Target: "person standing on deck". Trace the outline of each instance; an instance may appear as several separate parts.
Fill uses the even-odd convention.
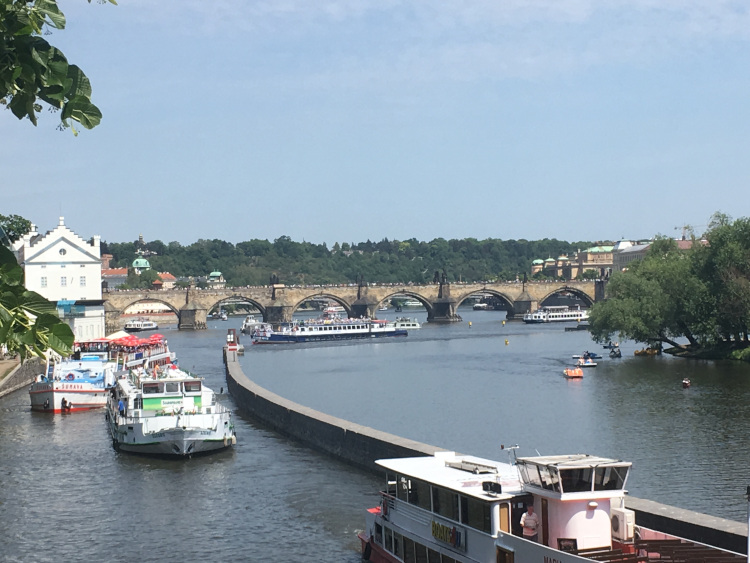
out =
[[[534,511],[533,503],[527,506],[527,512],[522,515],[520,523],[523,528],[523,537],[526,539],[534,542],[538,542],[538,534],[539,520],[538,516]]]

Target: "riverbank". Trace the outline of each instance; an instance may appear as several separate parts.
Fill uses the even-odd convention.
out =
[[[675,347],[664,349],[663,352],[679,358],[703,360],[728,360],[750,362],[750,343],[742,343],[730,342],[714,347],[708,348],[701,346],[695,346],[689,345],[682,348]]]

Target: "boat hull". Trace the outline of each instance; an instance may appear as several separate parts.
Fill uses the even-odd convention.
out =
[[[305,335],[297,334],[282,334],[278,333],[272,334],[266,337],[258,337],[254,339],[254,344],[294,343],[349,340],[391,337],[404,336],[408,336],[408,331],[404,329],[397,329],[387,332],[377,331],[346,334],[309,334]]]
[[[59,381],[37,382],[32,384],[29,390],[32,411],[54,413],[86,411],[106,407],[108,394],[104,387],[95,387],[91,384]],[[69,406],[63,410],[62,403],[63,398]]]

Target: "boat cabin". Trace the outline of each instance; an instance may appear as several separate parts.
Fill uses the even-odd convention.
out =
[[[630,520],[630,532],[625,525],[615,539],[625,541],[632,539],[632,516],[622,507],[626,483],[632,463],[619,460],[582,454],[570,455],[542,456],[518,458],[516,464],[526,492],[533,494],[534,503],[541,520],[540,544],[556,548],[585,549],[611,546],[613,537],[613,516],[618,515]]]

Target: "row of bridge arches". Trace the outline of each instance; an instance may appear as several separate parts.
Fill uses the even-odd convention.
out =
[[[481,291],[473,291],[460,296],[454,287],[453,298],[455,302],[455,308],[459,307],[468,300],[475,301],[479,299],[491,305],[491,309],[514,311],[514,303],[512,299],[500,292],[488,288]],[[539,306],[562,304],[576,304],[588,309],[593,303],[592,299],[584,292],[572,287],[556,288],[539,301]],[[261,303],[245,296],[239,295],[230,295],[219,299],[207,306],[206,313],[210,314],[220,310],[229,304],[238,305],[245,304],[259,311],[265,320],[267,316],[266,307]],[[140,298],[127,305],[121,313],[126,315],[139,314],[143,312],[145,303],[158,303],[160,311],[170,312],[179,317],[180,313],[171,303],[159,299],[154,295],[147,298]],[[434,304],[416,292],[412,293],[408,291],[399,290],[381,300],[377,305],[376,310],[385,304],[389,304],[394,300],[416,300],[427,310],[429,319]],[[305,297],[292,305],[292,312],[296,312],[304,303],[313,299],[318,300],[327,300],[343,307],[347,315],[353,315],[352,305],[336,295],[318,292]]]

